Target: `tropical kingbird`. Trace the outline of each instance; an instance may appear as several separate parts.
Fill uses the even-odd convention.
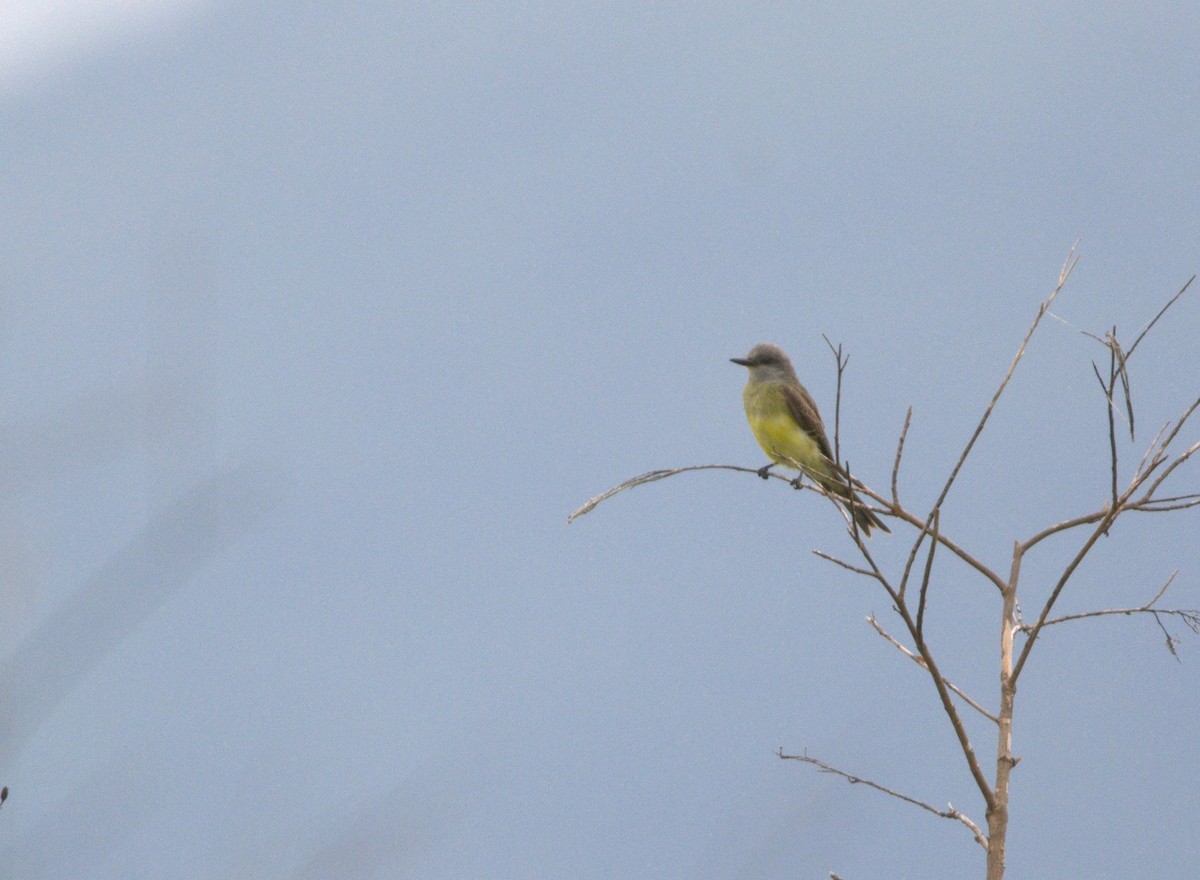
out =
[[[749,368],[749,378],[742,394],[747,419],[757,441],[772,461],[757,472],[765,480],[769,469],[777,464],[797,470],[818,482],[825,490],[842,499],[862,532],[869,537],[872,527],[891,532],[874,513],[866,508],[851,488],[845,473],[834,459],[818,409],[811,396],[799,381],[789,359],[782,349],[772,344],[758,344],[743,358],[731,358],[732,362]],[[794,483],[799,487],[799,476]]]

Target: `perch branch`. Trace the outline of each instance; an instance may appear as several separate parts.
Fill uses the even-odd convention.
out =
[[[689,471],[716,469],[722,469],[755,474],[759,473],[756,469],[730,465],[711,464],[713,465],[699,465],[651,471],[630,479],[588,500],[568,517],[568,524],[588,513],[604,501],[622,491]],[[783,475],[771,474],[769,476],[787,480]]]

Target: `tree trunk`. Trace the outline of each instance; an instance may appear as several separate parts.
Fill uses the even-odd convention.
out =
[[[1016,630],[1015,610],[1022,552],[1020,543],[1014,545],[1012,564],[1009,581],[1003,595],[1001,642],[999,727],[997,741],[997,762],[992,804],[988,808],[986,816],[988,829],[987,880],[1004,880],[1010,775],[1015,762],[1011,750],[1015,684],[1012,679],[1014,638]]]

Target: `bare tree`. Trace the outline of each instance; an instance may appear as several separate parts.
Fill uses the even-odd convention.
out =
[[[1167,494],[1167,484],[1200,448],[1200,440],[1181,449],[1181,433],[1200,404],[1199,397],[1174,420],[1163,424],[1128,477],[1121,476],[1118,423],[1127,423],[1132,444],[1135,424],[1128,364],[1149,332],[1190,287],[1192,279],[1164,305],[1127,348],[1119,342],[1115,327],[1102,336],[1087,333],[1107,350],[1107,371],[1093,364],[1107,410],[1109,490],[1099,508],[1049,526],[1023,540],[1014,540],[1007,576],[986,565],[949,535],[942,524],[942,507],[1025,353],[1027,346],[1064,287],[1078,260],[1074,247],[1060,270],[1055,288],[1043,302],[1002,379],[929,511],[920,516],[904,505],[899,494],[899,475],[912,412],[910,407],[900,433],[891,474],[890,495],[884,496],[854,478],[855,489],[871,502],[870,510],[908,525],[914,534],[904,563],[897,572],[885,572],[864,541],[851,510],[843,512],[857,558],[853,561],[815,549],[815,555],[875,583],[885,592],[902,628],[898,638],[872,615],[866,621],[897,650],[925,670],[959,746],[965,767],[981,796],[985,818],[981,824],[950,804],[943,809],[808,755],[777,753],[781,759],[803,761],[825,772],[874,789],[936,815],[962,824],[986,853],[986,878],[1002,880],[1005,869],[1010,777],[1019,760],[1011,750],[1016,691],[1035,645],[1046,628],[1104,616],[1151,615],[1162,631],[1173,656],[1179,639],[1166,628],[1171,619],[1200,635],[1200,609],[1161,608],[1158,604],[1175,579],[1174,573],[1145,604],[1053,616],[1054,610],[1081,562],[1121,516],[1130,512],[1169,513],[1200,506],[1200,492]],[[998,706],[992,710],[954,684],[942,670],[926,632],[925,621],[931,579],[938,552],[952,554],[972,569],[998,599],[1000,656]],[[1032,623],[1022,621],[1018,596],[1023,558],[1048,537],[1070,533],[1079,537],[1077,549],[1063,568]],[[620,491],[691,470],[728,469],[759,475],[756,469],[724,465],[704,465],[647,472],[589,500],[569,517],[570,522]],[[970,739],[962,712],[975,712],[996,728],[994,771],[990,772]],[[835,457],[849,475],[849,465],[840,458],[839,430],[842,375],[847,362],[840,348],[831,345],[837,368],[837,402],[834,437]],[[819,485],[805,485],[806,489],[827,495]]]

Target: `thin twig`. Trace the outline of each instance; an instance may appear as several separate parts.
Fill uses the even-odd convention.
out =
[[[921,544],[930,530],[933,518],[944,502],[966,460],[986,425],[998,401],[1010,382],[1021,360],[1032,337],[1052,304],[1064,287],[1079,258],[1076,254],[1077,240],[1070,250],[1062,266],[1056,287],[1041,304],[1035,318],[1018,348],[1003,379],[987,406],[980,420],[958,459],[914,542],[906,568],[906,574],[901,584],[906,583],[907,575]],[[1002,593],[1005,588],[1003,582],[991,571],[980,565],[979,570],[993,582]]]
[[[1143,503],[1151,503],[1157,505],[1178,502],[1186,502],[1190,505],[1194,501],[1200,498],[1200,493],[1189,493],[1184,495],[1173,496],[1162,498],[1155,498]],[[1130,505],[1130,509],[1138,509],[1137,505]],[[1140,500],[1137,504],[1143,504]]]
[[[1100,375],[1100,367],[1096,366],[1096,361],[1092,360],[1092,371],[1096,377],[1096,381],[1100,386],[1100,393],[1109,404],[1109,419],[1112,419],[1112,409],[1115,405],[1112,401],[1112,395],[1116,386],[1116,378],[1110,376],[1110,382],[1104,382],[1104,377]],[[1093,334],[1086,334],[1099,341],[1101,345],[1108,347],[1110,336],[1103,339]],[[1130,408],[1128,381],[1125,381],[1126,387],[1126,407]],[[1129,415],[1122,415],[1122,419],[1129,425]],[[1112,349],[1110,347],[1109,352],[1111,358]],[[1132,441],[1133,435],[1128,438]]]
[[[1156,623],[1163,634],[1165,641],[1165,645],[1169,653],[1180,663],[1182,662],[1177,652],[1177,646],[1180,640],[1169,632],[1156,612],[1153,616]],[[1189,619],[1188,624],[1196,632],[1196,628]]]
[[[721,469],[747,473],[758,474],[756,469],[730,465],[709,464],[651,471],[630,479],[588,500],[568,517],[568,524],[588,513],[602,502],[624,490],[686,472],[713,469]],[[786,477],[778,474],[768,474],[771,476],[788,481]]]
[[[1001,592],[1005,587],[1005,582],[988,567],[939,530],[938,541],[948,550],[994,585]],[[926,522],[899,505],[895,505],[885,508],[888,514],[909,524],[919,530],[925,528]],[[889,504],[883,497],[869,488],[859,484],[860,493],[883,505]]]
[[[860,552],[871,566],[871,571],[862,570],[817,552],[822,556],[859,573],[872,577],[880,583],[893,601],[895,609],[900,616],[913,639],[922,660],[922,665],[929,674],[958,740],[969,770],[989,810],[995,803],[994,794],[985,777],[966,729],[951,697],[950,684],[940,670],[927,643],[917,628],[902,595],[891,585],[874,560],[856,530],[852,535]]]
[[[1044,529],[1020,544],[1023,553],[1050,536],[1079,526],[1097,522],[1107,514],[1107,506],[1105,509],[1056,523]]]
[[[1145,502],[1150,501],[1159,487],[1170,475],[1174,470],[1183,464],[1200,449],[1200,440],[1174,459],[1167,467],[1152,483],[1140,501]],[[1156,455],[1156,459],[1146,473],[1147,478],[1152,470],[1161,460]],[[1170,436],[1164,443],[1163,449],[1171,441]],[[1138,487],[1145,478],[1134,482]]]
[[[1164,451],[1172,443],[1190,417],[1200,406],[1200,398],[1197,398],[1184,412],[1177,421],[1160,444],[1159,449]]]
[[[1119,370],[1122,386],[1122,390],[1126,406],[1126,415],[1129,427],[1131,443],[1135,441],[1135,423],[1129,377],[1127,366],[1128,355],[1120,347],[1114,338],[1115,352],[1120,365]]]
[[[848,364],[849,356],[844,356],[841,344],[834,346],[827,336],[821,335],[835,358],[836,376],[835,410],[833,452],[833,465],[835,470],[841,474],[850,489],[863,484],[852,475],[849,461],[843,462],[840,455],[840,415],[844,372]],[[855,491],[849,491],[845,500],[845,509],[835,504],[847,519],[849,529],[855,542],[862,546],[859,534],[858,513],[859,508],[871,509],[862,504]],[[889,531],[885,526],[881,526],[883,531]]]
[[[1036,622],[1031,626],[1021,625],[1028,637],[1013,668],[1009,683],[1015,686],[1039,634],[1050,619],[1049,615],[1069,579],[1102,534],[1106,534],[1119,515],[1129,509],[1153,512],[1192,507],[1192,498],[1173,504],[1155,505],[1153,495],[1175,469],[1181,466],[1200,449],[1198,442],[1173,459],[1153,480],[1138,501],[1130,503],[1131,498],[1166,460],[1166,451],[1187,421],[1200,405],[1199,397],[1184,413],[1166,435],[1148,450],[1149,463],[1143,455],[1143,463],[1124,492],[1113,496],[1106,510],[1057,525],[1045,530],[1018,547],[1018,552],[1023,552],[1048,535],[1085,522],[1097,522],[1096,527],[1066,567],[1049,595]],[[1130,350],[1122,356],[1122,370],[1136,347],[1171,304],[1178,299],[1191,283],[1192,279],[1156,316],[1139,335]],[[1116,385],[1110,383],[1108,392],[1110,445],[1115,446],[1115,429],[1113,425],[1111,397]],[[1119,350],[1114,329],[1107,339],[1114,363]],[[1160,625],[1159,612],[1149,611]],[[1112,462],[1115,482],[1116,459],[1114,451]],[[1168,633],[1168,648],[1175,652]],[[1110,375],[1115,371],[1115,366],[1110,368]]]
[[[1118,454],[1115,433],[1114,403],[1113,398],[1115,381],[1116,353],[1120,348],[1115,338],[1115,325],[1113,330],[1108,336],[1107,341],[1109,345],[1110,361],[1110,371],[1108,384],[1105,388],[1107,404],[1106,410],[1107,414],[1110,456],[1111,504],[1116,506],[1119,493],[1118,486]]]
[[[1169,588],[1177,576],[1179,571],[1177,568],[1169,576],[1160,589],[1155,595],[1144,607],[1148,609],[1157,603],[1157,602],[1165,593]]]
[[[1122,391],[1125,403],[1125,417],[1130,430],[1131,443],[1135,438],[1134,412],[1132,403],[1127,363],[1128,355],[1122,350],[1117,337],[1117,329],[1115,324],[1100,342],[1110,351],[1110,379],[1105,391],[1111,407],[1115,393],[1117,379],[1120,379]]]
[[[1159,430],[1155,437],[1147,448],[1135,472],[1135,478],[1142,474],[1150,457],[1152,452],[1157,449],[1157,445],[1170,424],[1170,422],[1165,422]]]
[[[988,841],[980,827],[966,815],[949,804],[946,810],[940,810],[925,802],[889,788],[869,779],[863,778],[831,766],[825,762],[807,755],[788,755],[780,748],[776,753],[781,760],[795,760],[818,767],[820,771],[846,779],[849,784],[862,784],[895,798],[925,810],[937,816],[957,821],[965,825],[972,833],[976,841],[986,851],[988,847]]]
[[[904,645],[898,640],[884,629],[875,616],[871,614],[864,619],[874,628],[877,633],[907,657],[923,669],[926,668],[925,661],[920,656]]]
[[[918,632],[923,636],[923,624],[926,605],[927,593],[930,581],[935,552],[938,545],[938,536],[940,520],[940,510],[936,510],[932,524],[932,536],[920,587],[918,607],[916,623]]]
[[[920,524],[919,534],[910,547],[900,581],[899,593],[902,597],[906,592],[907,586],[917,554],[927,534],[931,533],[933,526],[933,520],[937,518],[939,508],[935,507],[932,515]]]
[[[866,619],[879,635],[888,641],[902,653],[923,669],[927,669],[925,661],[917,654],[905,646],[885,630],[873,615],[869,615]],[[946,686],[978,712],[993,722],[999,724],[999,719],[952,682],[946,680]]]
[[[871,566],[870,571],[863,570],[863,572],[879,582],[895,603],[902,603],[903,599],[892,586],[875,561],[869,549],[864,543],[862,535],[858,529],[855,522],[851,516],[851,527],[850,534],[864,560]]]
[[[1079,258],[1076,252],[1078,240],[1070,250],[1062,266],[1056,287],[1041,305],[1034,320],[1017,350],[1007,372],[988,405],[968,442],[962,452],[933,507],[934,510],[940,508],[949,492],[968,456],[982,432],[994,409],[996,404],[1011,380],[1019,363],[1023,357],[1029,342],[1052,304],[1064,287]]]
[[[1183,501],[1175,499],[1181,503],[1168,503],[1169,499],[1156,499],[1131,505],[1129,509],[1138,512],[1148,512],[1152,513],[1167,512],[1189,509],[1200,505],[1200,495],[1182,496],[1180,498],[1190,498],[1191,500]]]
[[[924,663],[937,692],[943,708],[951,724],[971,774],[989,811],[994,808],[996,801],[995,794],[983,772],[965,726],[952,698],[944,676],[941,672],[926,641],[918,630],[905,602],[884,582],[884,586],[895,602],[895,609],[903,621]]]
[[[1194,633],[1200,636],[1200,609],[1161,609],[1154,607],[1172,584],[1178,574],[1178,570],[1174,570],[1156,594],[1144,606],[1113,609],[1102,609],[1066,615],[1048,619],[1042,624],[1043,628],[1061,623],[1116,615],[1129,616],[1137,614],[1151,614],[1165,636],[1167,650],[1179,660],[1176,648],[1179,640],[1168,632],[1162,621],[1160,616],[1177,617]],[[1027,632],[1031,630],[1032,626],[1020,625],[1018,631]]]
[[[867,569],[858,567],[818,549],[813,549],[813,554],[832,563],[857,574],[876,579],[876,573]]]
[[[1042,628],[1070,621],[1116,615],[1130,616],[1135,614],[1144,613],[1155,615],[1177,616],[1183,620],[1190,629],[1200,634],[1200,609],[1159,609],[1142,606],[1116,609],[1104,609],[1078,613],[1047,619]],[[1031,629],[1033,625],[1024,625],[1017,628],[1024,632]]]
[[[843,372],[848,361],[848,357],[843,360],[841,343],[835,348],[827,336],[822,333],[822,337],[835,357],[836,373],[835,413],[834,426],[834,464],[840,463],[840,413]]]
[[[891,481],[892,504],[899,507],[898,490],[898,474],[905,443],[907,432],[910,426],[912,414],[912,408],[910,405],[907,410],[903,426],[899,436],[892,472]]]
[[[1166,312],[1188,289],[1195,279],[1194,274],[1183,286],[1178,293],[1167,302],[1159,312],[1142,330],[1136,338],[1126,354],[1126,360],[1133,354],[1137,347],[1150,330]]]
[[[1051,611],[1066,584],[1084,558],[1101,536],[1107,533],[1109,528],[1121,510],[1121,506],[1128,498],[1128,490],[1115,507],[1105,512],[1098,522],[1096,527],[1065,568],[1044,605],[1037,621],[1028,631],[1028,638],[1014,666],[1009,680],[1014,688],[1033,646]]]

